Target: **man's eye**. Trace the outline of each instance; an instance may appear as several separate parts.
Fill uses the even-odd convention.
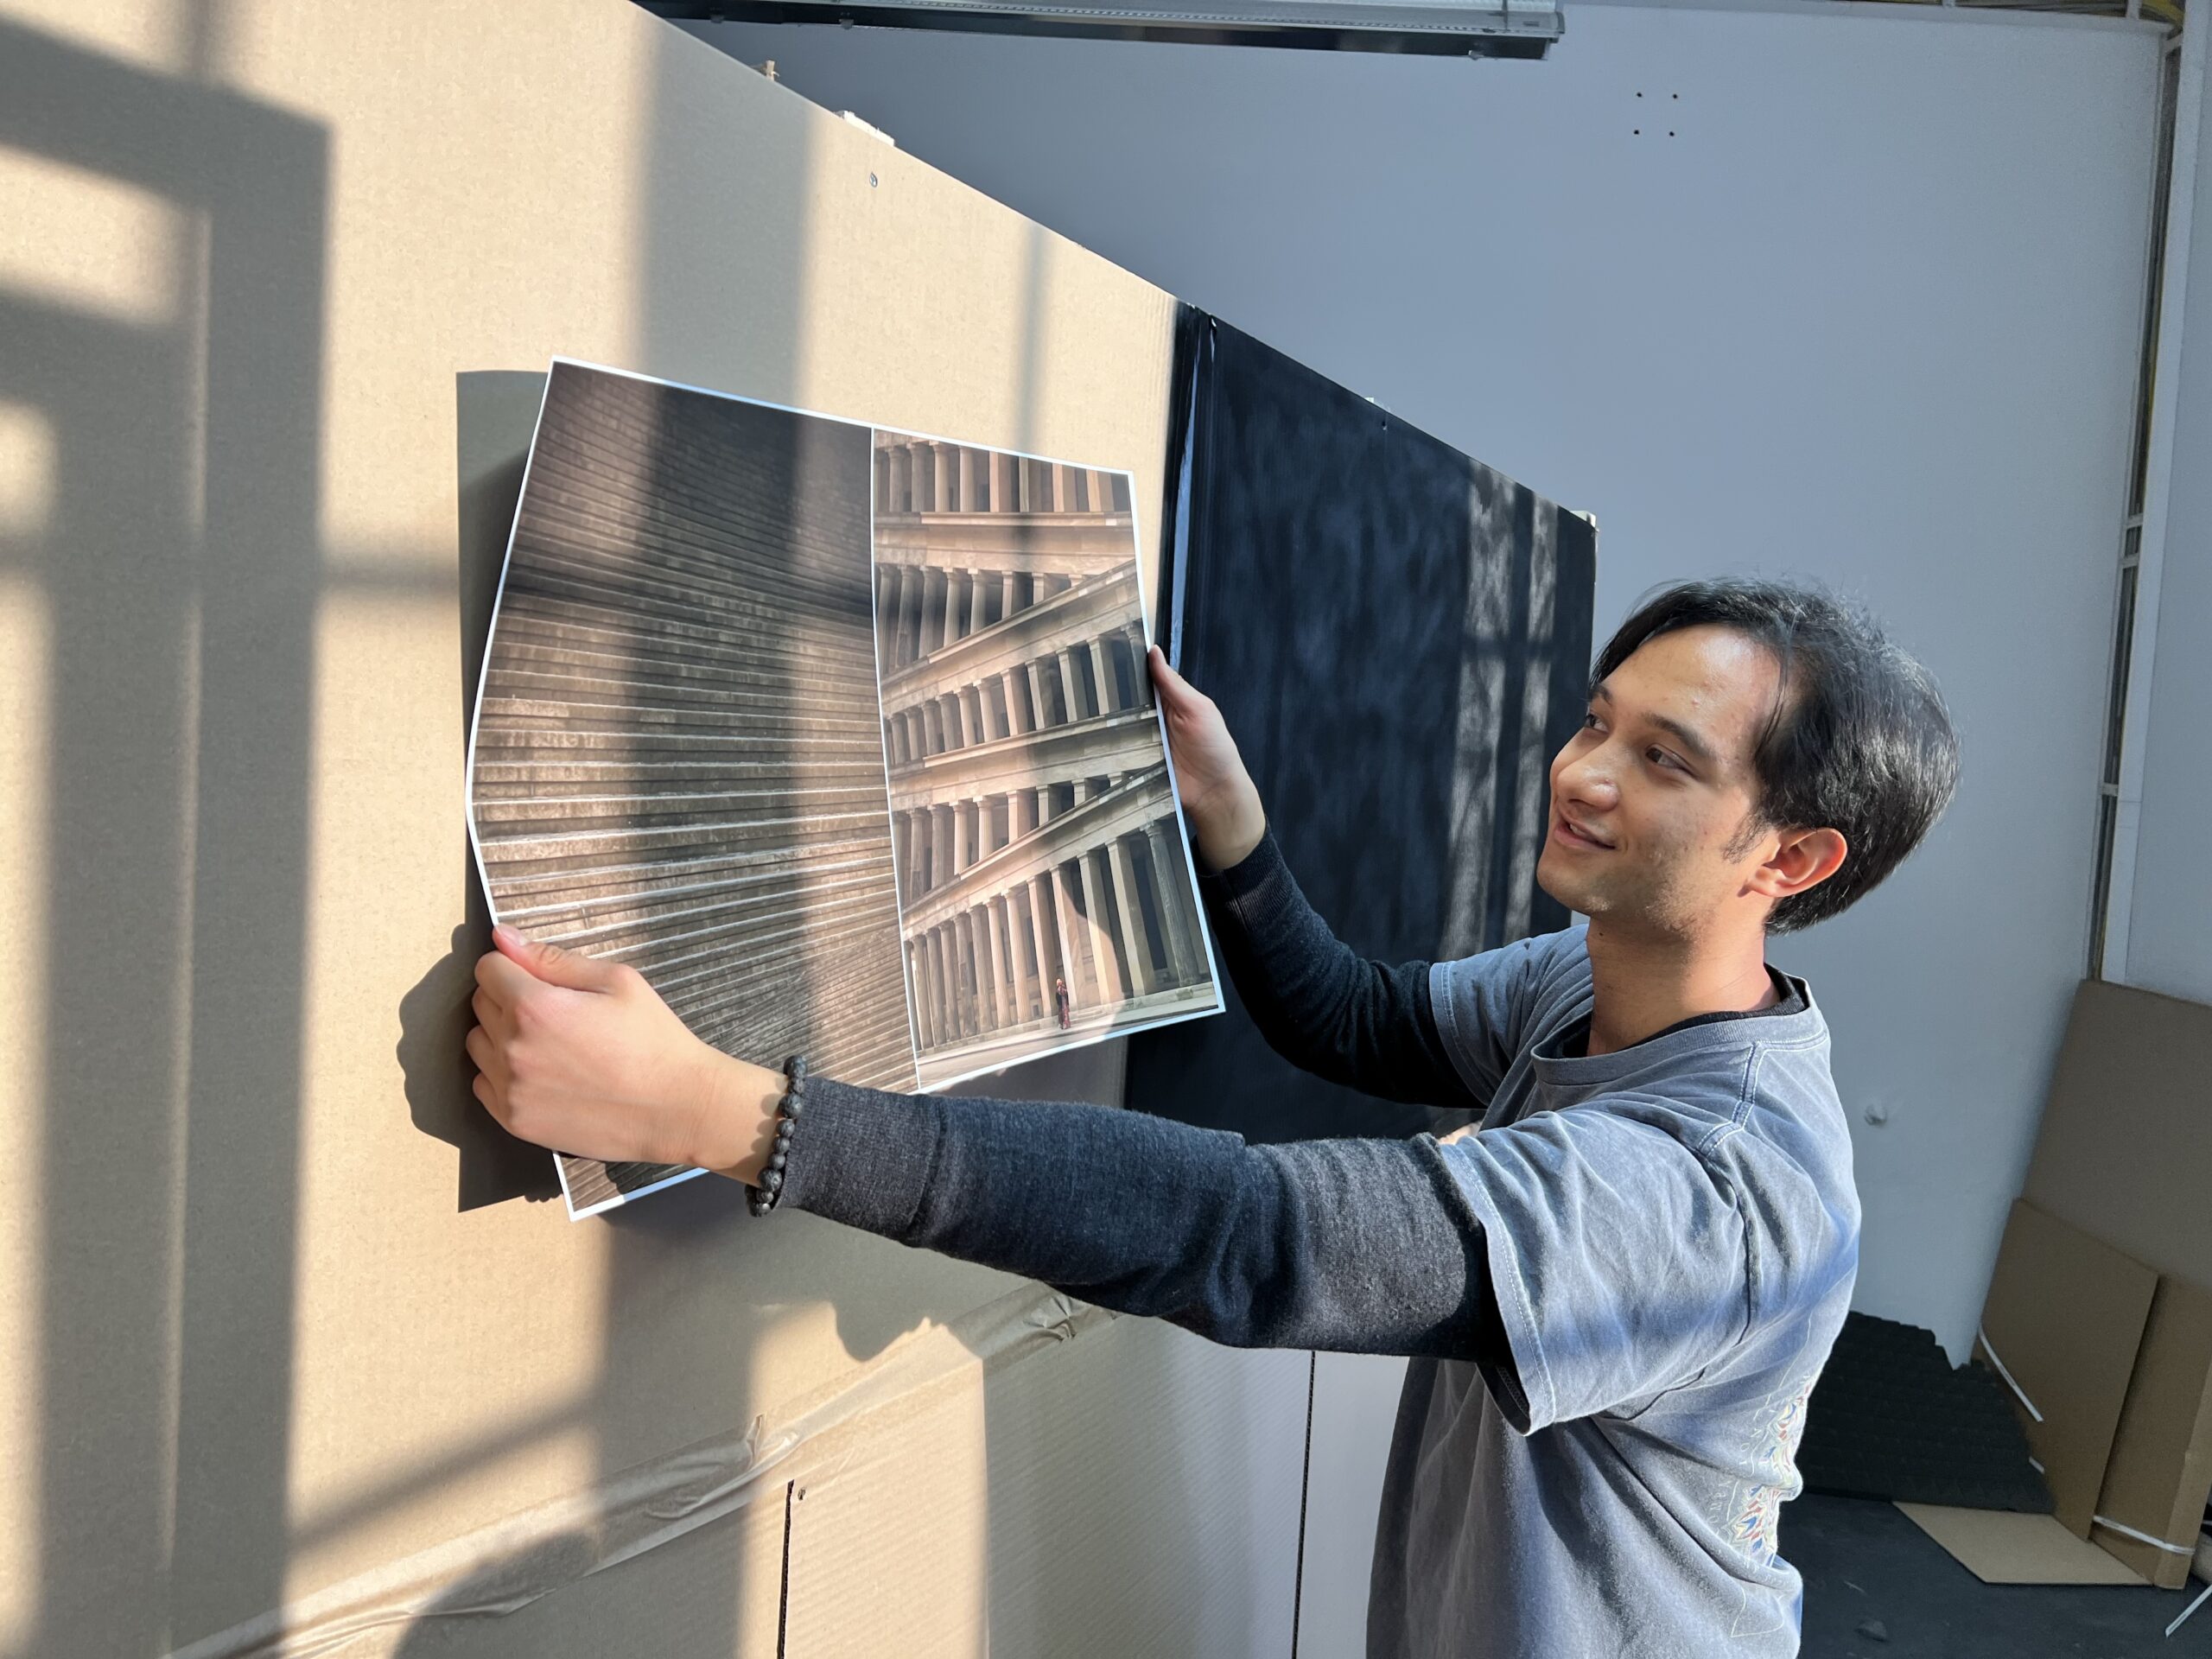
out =
[[[1646,751],[1647,757],[1656,764],[1681,770],[1679,762],[1667,752],[1655,747]]]
[[[1584,729],[1592,729],[1596,728],[1599,722],[1598,716],[1593,713],[1586,713],[1583,723]]]

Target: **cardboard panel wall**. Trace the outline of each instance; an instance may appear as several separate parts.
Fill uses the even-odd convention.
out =
[[[0,14],[0,919],[16,959],[0,1003],[0,1150],[19,1181],[0,1246],[0,1651],[47,1656],[278,1652],[302,1629],[360,1652],[709,1655],[772,1650],[787,1565],[804,1615],[910,1618],[922,1652],[978,1652],[995,1606],[1025,1630],[1076,1609],[1060,1651],[1130,1652],[1181,1631],[1208,1652],[1283,1651],[1288,1637],[1308,1363],[1302,1355],[1236,1357],[1159,1327],[1083,1318],[1040,1291],[786,1215],[753,1224],[735,1188],[697,1181],[595,1224],[509,1195],[544,1168],[486,1130],[455,1047],[475,952],[460,799],[480,545],[513,459],[474,416],[557,352],[785,403],[1135,470],[1141,504],[1159,499],[1173,303],[1166,296],[618,0],[334,8],[302,0],[10,0]],[[936,1541],[918,1581],[888,1549],[848,1553],[841,1511]],[[1035,1085],[1112,1096],[1111,1065]],[[1088,1533],[1061,1525],[1079,1478]]]

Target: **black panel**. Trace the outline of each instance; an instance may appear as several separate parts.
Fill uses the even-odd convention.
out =
[[[1179,330],[1160,637],[1179,643],[1180,669],[1220,704],[1261,790],[1290,867],[1320,912],[1361,952],[1389,960],[1454,957],[1567,925],[1567,913],[1534,886],[1533,866],[1544,834],[1547,766],[1580,723],[1591,652],[1596,536],[1590,524],[1218,320],[1186,308]],[[1130,1105],[1263,1140],[1411,1134],[1432,1125],[1425,1109],[1372,1101],[1299,1072],[1268,1051],[1231,991],[1229,1015],[1133,1039],[1127,1098]]]

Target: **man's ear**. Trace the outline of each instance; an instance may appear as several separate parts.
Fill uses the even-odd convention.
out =
[[[1849,848],[1841,833],[1829,827],[1808,830],[1784,830],[1780,832],[1777,850],[1751,874],[1746,885],[1750,890],[1780,901],[1814,887],[1834,874],[1845,861]]]

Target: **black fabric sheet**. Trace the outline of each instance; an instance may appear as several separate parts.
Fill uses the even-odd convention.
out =
[[[1548,762],[1581,722],[1591,650],[1596,532],[1589,523],[1214,317],[1187,307],[1180,319],[1159,627],[1184,673],[1220,704],[1261,791],[1285,856],[1316,908],[1357,950],[1385,960],[1451,958],[1568,925],[1567,911],[1535,886],[1533,870],[1546,829]],[[1268,1051],[1232,992],[1230,1015],[1132,1039],[1126,1100],[1133,1107],[1269,1141],[1323,1136],[1403,1135],[1435,1126],[1426,1109],[1374,1100],[1299,1072]]]

